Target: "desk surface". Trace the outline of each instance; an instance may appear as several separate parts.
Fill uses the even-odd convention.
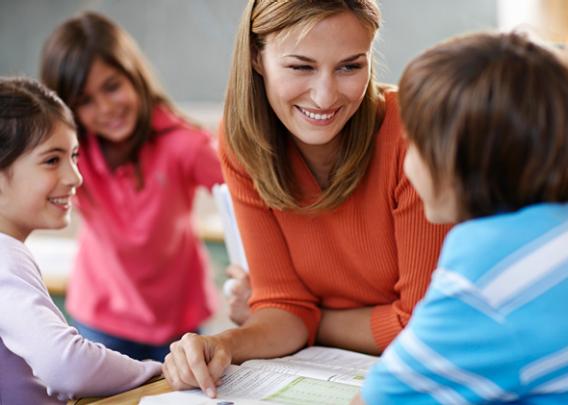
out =
[[[103,398],[83,398],[81,399],[68,401],[66,405],[84,405],[88,404],[97,405],[137,405],[143,396],[155,395],[164,393],[171,392],[171,388],[163,377],[159,377],[151,380],[147,383],[139,387],[126,392]]]

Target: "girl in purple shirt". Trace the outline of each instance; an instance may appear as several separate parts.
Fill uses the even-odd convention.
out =
[[[72,198],[82,181],[76,163],[78,146],[75,126],[71,113],[56,95],[31,79],[0,79],[0,403],[14,405],[41,404],[58,404],[75,396],[110,395],[133,387],[160,373],[160,363],[154,361],[142,362],[132,359],[87,340],[70,327],[51,299],[33,257],[23,242],[34,229],[59,229],[68,225]]]
[[[169,349],[169,344],[188,331],[195,331],[214,312],[214,297],[203,246],[194,233],[191,218],[194,194],[198,185],[211,189],[214,184],[223,182],[216,153],[209,135],[183,118],[156,83],[145,60],[131,37],[115,24],[99,14],[88,12],[63,22],[45,42],[42,55],[41,78],[46,85],[55,91],[72,108],[79,125],[80,154],[79,166],[85,184],[77,193],[78,207],[82,217],[78,253],[68,288],[66,305],[81,332],[93,339],[135,358],[163,360]]]

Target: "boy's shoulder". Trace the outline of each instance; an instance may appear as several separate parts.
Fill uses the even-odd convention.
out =
[[[539,204],[513,212],[472,220],[458,225],[451,230],[444,243],[434,280],[439,287],[455,294],[467,295],[467,291],[474,293],[495,308],[500,308],[515,296],[525,294],[533,283],[553,277],[555,271],[568,271],[560,269],[555,264],[561,254],[568,260],[568,252],[563,246],[568,245],[568,204]]]
[[[537,248],[540,243],[545,243],[549,234],[561,232],[563,229],[568,230],[568,204],[537,204],[514,211],[470,220],[457,225],[450,231],[444,243],[440,257],[440,264],[447,264],[453,260],[465,259],[475,257],[475,263],[487,262],[491,265],[501,258],[505,258],[520,250],[529,251]]]

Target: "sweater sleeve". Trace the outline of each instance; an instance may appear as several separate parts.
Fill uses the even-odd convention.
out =
[[[252,180],[228,150],[221,135],[220,149],[221,163],[225,179],[230,191],[237,221],[243,242],[249,267],[252,290],[252,295],[250,302],[253,311],[263,308],[275,308],[284,310],[293,314],[302,319],[309,333],[309,345],[314,343],[321,314],[318,304],[318,300],[306,287],[297,274],[284,236],[272,209],[267,207],[254,187]]]
[[[23,246],[19,249],[10,249],[10,259],[3,255],[3,264],[0,273],[0,335],[6,347],[26,362],[34,373],[46,386],[49,395],[57,395],[61,400],[79,396],[108,395],[123,391],[139,385],[161,372],[160,363],[152,361],[141,362],[105,348],[103,345],[91,342],[79,335],[76,329],[69,326],[51,299],[30,254]]]
[[[394,174],[392,204],[392,212],[399,276],[394,288],[398,298],[390,304],[375,307],[372,314],[371,323],[372,334],[379,349],[384,350],[408,323],[413,309],[426,292],[431,279],[431,275],[434,270],[444,238],[450,228],[450,225],[433,225],[426,221],[422,203],[418,195],[403,172],[403,163],[406,150],[406,141],[401,136],[397,143],[394,162]]]

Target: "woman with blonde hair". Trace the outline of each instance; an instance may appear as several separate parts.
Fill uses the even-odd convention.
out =
[[[396,92],[377,85],[372,70],[372,44],[379,25],[379,10],[373,0],[289,1],[251,0],[245,9],[237,37],[226,100],[223,132],[221,136],[221,162],[232,197],[250,269],[252,288],[251,315],[242,326],[211,336],[186,335],[174,345],[164,364],[165,375],[174,388],[198,386],[212,396],[216,394],[215,385],[227,364],[253,358],[282,356],[314,343],[379,354],[405,326],[415,305],[427,288],[441,242],[448,228],[427,224],[418,197],[403,174],[402,163],[406,148],[398,113]]]

